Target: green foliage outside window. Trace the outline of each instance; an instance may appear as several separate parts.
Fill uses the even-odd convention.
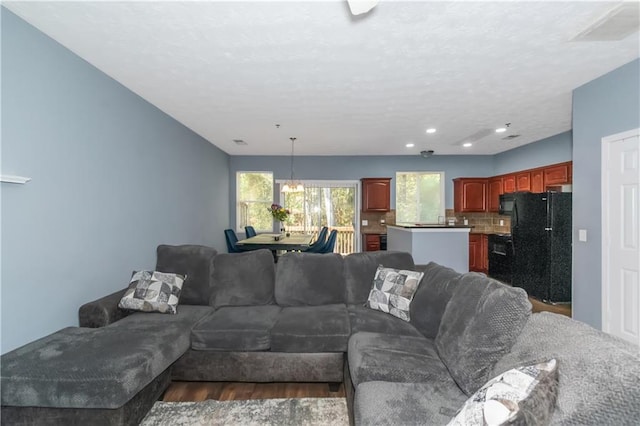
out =
[[[438,216],[444,216],[444,172],[397,172],[396,177],[396,222],[423,223],[427,223],[434,224],[438,223]]]
[[[273,218],[270,212],[270,208],[273,201],[273,174],[269,172],[237,172],[237,226],[239,231],[244,231],[244,226],[250,225],[260,232],[271,232],[273,228]]]
[[[355,189],[350,187],[327,187],[305,186],[304,192],[296,193],[285,193],[284,207],[292,212],[287,222],[294,227],[310,231],[315,230],[323,226],[336,227],[352,227],[355,216]]]

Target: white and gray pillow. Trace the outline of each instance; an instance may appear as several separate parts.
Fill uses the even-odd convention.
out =
[[[424,274],[420,272],[387,268],[380,265],[377,269],[369,296],[365,306],[390,314],[406,321],[410,321],[410,304]]]
[[[176,314],[181,291],[186,276],[178,274],[153,271],[138,271],[133,274],[128,288],[124,295],[120,301],[118,306],[123,309],[146,312],[156,312],[172,314]]]
[[[470,426],[527,425],[532,424],[541,425],[548,424],[555,406],[558,383],[558,364],[555,358],[546,361],[509,370],[490,380],[469,398],[454,418],[449,422],[447,426]]]

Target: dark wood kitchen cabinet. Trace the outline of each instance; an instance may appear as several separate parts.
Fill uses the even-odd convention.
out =
[[[516,179],[516,191],[530,191],[531,187],[531,173],[529,172],[520,172],[515,175]]]
[[[454,185],[454,212],[483,212],[487,211],[487,188],[488,178],[459,178],[457,179],[453,179]]]
[[[455,213],[470,212],[499,212],[499,199],[501,194],[519,191],[527,191],[538,193],[551,189],[555,189],[556,186],[572,183],[572,161],[563,163],[553,164],[548,166],[518,171],[508,174],[484,178],[469,178],[463,177],[453,179],[454,187],[454,209]]]
[[[549,185],[556,185],[567,184],[572,182],[571,170],[572,162],[567,162],[548,167],[544,169],[544,183],[545,187]]]
[[[391,178],[361,178],[362,188],[362,210],[366,212],[386,212],[390,211],[390,194]]]
[[[381,248],[380,239],[380,235],[378,234],[365,234],[364,237],[364,251],[379,251]]]
[[[531,172],[531,192],[536,193],[540,193],[545,191],[544,178],[544,169],[537,169],[532,171]]]
[[[503,176],[503,193],[508,193],[515,192],[516,190],[516,178],[515,174],[513,174],[509,175]]]
[[[500,195],[503,194],[503,181],[502,177],[496,177],[488,179],[488,208],[490,212],[498,212],[499,210]]]
[[[486,275],[488,272],[488,266],[489,261],[488,250],[488,235],[486,234],[482,234],[481,246],[482,266],[482,270]]]
[[[469,236],[469,271],[488,273],[488,236],[484,234],[470,233]]]

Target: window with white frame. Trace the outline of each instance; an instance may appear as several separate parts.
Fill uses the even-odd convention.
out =
[[[444,183],[444,172],[396,172],[396,222],[401,223],[401,222],[434,224],[438,223],[438,216],[445,216]]]
[[[243,232],[245,226],[250,225],[254,227],[257,232],[271,232],[273,228],[273,219],[269,210],[273,202],[274,186],[273,172],[257,172],[243,171],[236,173],[236,198],[237,202],[236,211],[236,226],[238,231]]]

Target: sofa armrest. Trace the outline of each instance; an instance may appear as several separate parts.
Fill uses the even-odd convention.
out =
[[[79,327],[97,328],[106,326],[119,320],[128,315],[127,311],[118,308],[118,304],[127,289],[123,289],[91,302],[86,303],[79,308]]]

